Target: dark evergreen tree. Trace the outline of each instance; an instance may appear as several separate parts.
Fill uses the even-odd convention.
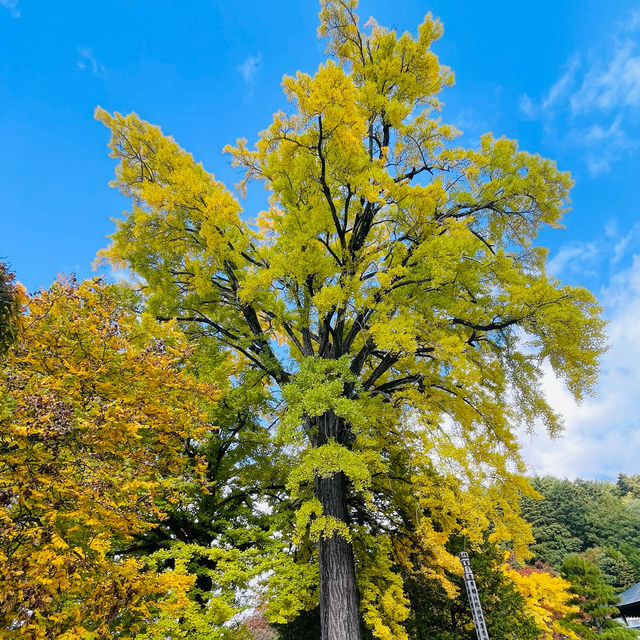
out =
[[[564,557],[572,553],[582,553],[594,548],[611,550],[607,560],[603,555],[601,568],[610,585],[618,589],[640,579],[640,509],[634,509],[635,498],[631,498],[634,476],[628,477],[621,473],[616,484],[601,481],[563,480],[551,477],[535,478],[531,481],[535,489],[544,497],[540,500],[524,499],[522,503],[523,516],[531,524],[535,542],[531,548],[534,554],[532,561],[543,561],[560,570]]]
[[[586,549],[595,546],[616,546],[624,541],[634,543],[640,540],[640,518],[630,511],[618,496],[615,485],[609,482],[576,480],[575,485],[586,508],[586,519],[583,539]]]
[[[584,557],[595,564],[599,568],[603,575],[605,582],[614,588],[618,592],[622,591],[633,585],[636,581],[635,575],[633,567],[622,552],[612,547],[595,547],[584,552]]]
[[[0,261],[0,356],[4,355],[9,348],[15,341],[17,337],[18,320],[20,309],[18,297],[14,282],[14,278],[13,273],[9,272],[5,264]]]
[[[532,526],[535,542],[531,547],[533,554],[532,562],[537,561],[546,562],[554,568],[559,569],[564,558],[570,553],[582,551],[584,547],[582,537],[586,524],[587,512],[586,505],[582,503],[577,492],[570,482],[551,477],[537,478],[532,479],[532,485],[543,497],[539,500],[524,498],[522,502],[522,511],[525,518]]]
[[[562,567],[562,575],[572,585],[570,590],[574,595],[572,602],[580,608],[580,612],[568,615],[567,624],[577,635],[585,640],[596,640],[600,637],[605,640],[637,640],[637,633],[633,630],[625,627],[611,618],[620,612],[615,605],[620,601],[612,587],[605,582],[603,574],[597,566],[584,557],[574,554],[565,557]]]
[[[630,498],[640,499],[640,475],[639,473],[629,475],[622,473],[617,476],[616,487],[618,494],[621,498],[629,497]]]

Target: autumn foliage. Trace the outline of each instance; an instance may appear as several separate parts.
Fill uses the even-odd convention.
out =
[[[63,280],[29,299],[18,346],[10,352],[0,374],[0,624],[5,634],[37,638],[112,637],[125,628],[142,630],[161,607],[179,608],[192,578],[172,572],[158,572],[133,557],[120,560],[112,554],[115,541],[125,541],[155,525],[167,506],[179,500],[187,485],[198,481],[201,470],[187,463],[182,453],[187,439],[202,437],[208,427],[202,397],[209,402],[217,396],[213,387],[195,384],[185,364],[189,351],[183,337],[172,327],[125,311],[117,305],[116,292],[91,281],[80,284]]]
[[[575,640],[579,637],[570,629],[565,620],[568,615],[577,613],[578,608],[571,603],[572,596],[570,592],[571,584],[548,568],[538,567],[526,567],[518,569],[505,567],[506,574],[524,599],[526,611],[531,616],[539,630],[541,640]]]
[[[515,429],[539,424],[555,435],[562,427],[540,384],[547,362],[577,400],[592,392],[604,343],[600,306],[588,290],[564,285],[546,271],[547,250],[537,244],[542,230],[557,228],[568,207],[571,178],[552,162],[520,149],[515,141],[485,134],[474,149],[458,145],[459,131],[439,117],[440,95],[454,80],[432,49],[444,29],[430,14],[413,34],[387,29],[370,20],[360,27],[356,0],[321,0],[320,30],[330,58],[313,73],[285,77],[282,84],[291,108],[277,114],[251,147],[244,138],[225,149],[242,175],[237,195],[220,182],[172,138],[137,115],[96,110],[96,118],[108,126],[117,187],[132,202],[100,257],[115,267],[129,269],[138,289],[61,281],[29,300],[19,344],[11,350],[1,374],[0,559],[0,622],[10,633],[41,638],[109,637],[218,639],[242,636],[249,627],[236,624],[240,591],[249,587],[265,617],[248,620],[268,636],[266,620],[284,625],[317,608],[323,640],[359,640],[365,633],[382,640],[407,640],[417,604],[408,593],[442,592],[446,598],[459,598],[461,567],[454,547],[462,540],[472,550],[508,548],[522,561],[533,538],[518,505],[522,496],[532,496]],[[556,617],[569,611],[564,580],[547,574],[506,572],[511,606],[535,621],[544,639],[560,632]],[[240,199],[251,180],[260,182],[270,194],[264,211],[244,212]],[[218,402],[224,437],[216,438],[211,423]]]

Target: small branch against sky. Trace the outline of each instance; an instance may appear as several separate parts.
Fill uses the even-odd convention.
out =
[[[77,51],[78,55],[77,65],[79,69],[89,71],[95,75],[100,77],[106,75],[106,70],[103,64],[97,60],[91,47],[85,46],[80,46]]]
[[[13,18],[21,18],[21,13],[19,7],[19,0],[0,0],[0,6],[1,6],[8,10]]]

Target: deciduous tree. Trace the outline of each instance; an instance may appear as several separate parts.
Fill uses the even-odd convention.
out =
[[[185,361],[191,352],[182,334],[173,327],[122,309],[117,291],[93,281],[80,284],[64,280],[29,298],[18,344],[10,350],[0,372],[0,626],[2,637],[53,638],[115,638],[136,635],[144,639],[175,637],[171,628],[182,615],[192,625],[195,612],[190,595],[196,577],[188,568],[193,554],[208,554],[220,564],[229,563],[229,553],[216,549],[173,548],[149,557],[124,557],[114,552],[153,527],[202,482],[203,464],[184,455],[190,440],[200,441],[211,428],[209,411],[218,394],[216,387],[193,377]],[[222,598],[211,598],[206,613],[207,638],[226,638],[229,632],[221,625],[236,612]]]
[[[558,575],[548,566],[539,566],[533,567],[526,567],[519,569],[507,568],[506,574],[511,580],[524,600],[526,610],[534,621],[539,631],[539,638],[543,640],[577,640],[582,636],[576,634],[567,620],[569,616],[580,615],[580,610],[573,600],[569,582]]]
[[[399,565],[440,582],[452,594],[455,590],[446,575],[459,572],[459,561],[445,549],[449,537],[460,532],[479,545],[491,523],[493,540],[516,537],[520,546],[529,536],[518,515],[517,497],[527,490],[513,427],[540,421],[554,434],[560,423],[539,389],[545,359],[579,400],[593,385],[602,344],[602,324],[594,297],[584,289],[565,286],[545,272],[547,251],[534,243],[542,227],[556,227],[567,208],[570,178],[549,161],[520,150],[515,142],[485,134],[475,150],[454,145],[458,131],[438,118],[440,92],[454,81],[451,71],[440,63],[430,47],[442,34],[442,25],[429,15],[413,35],[358,22],[355,0],[322,0],[319,34],[326,39],[330,59],[314,73],[285,77],[283,87],[292,105],[289,113],[277,113],[252,150],[243,139],[227,150],[245,174],[241,189],[251,180],[261,180],[271,194],[267,210],[247,218],[233,194],[169,137],[134,114],[123,116],[98,109],[97,115],[111,130],[111,154],[119,160],[116,185],[133,200],[132,210],[119,223],[106,257],[130,268],[142,279],[151,312],[160,318],[176,318],[195,336],[208,335],[236,354],[238,366],[257,369],[273,396],[278,442],[297,452],[300,463],[289,476],[290,495],[299,502],[297,542],[317,574],[304,573],[285,610],[289,616],[310,603],[305,593],[318,583],[323,640],[357,640],[362,618],[379,639],[406,638],[403,623],[410,614]],[[290,586],[295,577],[282,569]]]

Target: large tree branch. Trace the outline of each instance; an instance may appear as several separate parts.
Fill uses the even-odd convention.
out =
[[[490,331],[501,330],[518,323],[525,319],[526,316],[518,318],[512,318],[507,320],[495,321],[485,324],[481,324],[458,318],[452,318],[451,324],[464,326],[472,329],[475,331]]]
[[[413,179],[417,175],[425,171],[427,171],[432,174],[433,172],[432,168],[425,165],[418,168],[414,167],[409,171],[395,177],[394,182],[398,183],[406,180],[409,181]]]
[[[326,178],[326,161],[324,155],[322,146],[323,142],[323,133],[322,116],[318,115],[318,138],[317,151],[321,166],[320,181],[322,191],[328,204],[340,243],[343,250],[346,248],[345,234],[338,217],[337,210],[328,184]]]
[[[413,385],[421,382],[425,377],[421,374],[415,374],[394,379],[372,388],[371,393],[378,393],[384,395],[388,395]]]
[[[264,341],[254,341],[247,347],[241,344],[251,338],[248,336],[238,335],[197,311],[193,316],[183,315],[171,317],[161,316],[155,318],[160,321],[168,321],[175,320],[210,326],[224,343],[235,350],[241,353],[265,372],[273,377],[275,381],[281,384],[287,383],[291,375],[283,369],[281,363],[275,357],[269,344],[266,351]],[[267,363],[260,359],[267,355]]]
[[[350,368],[351,372],[356,376],[360,375],[362,368],[368,357],[372,354],[375,349],[375,343],[372,338],[369,338],[356,355],[352,361]]]
[[[364,391],[370,390],[379,378],[385,374],[399,359],[399,355],[388,352],[384,354],[380,362],[371,374],[363,384],[362,387]]]

